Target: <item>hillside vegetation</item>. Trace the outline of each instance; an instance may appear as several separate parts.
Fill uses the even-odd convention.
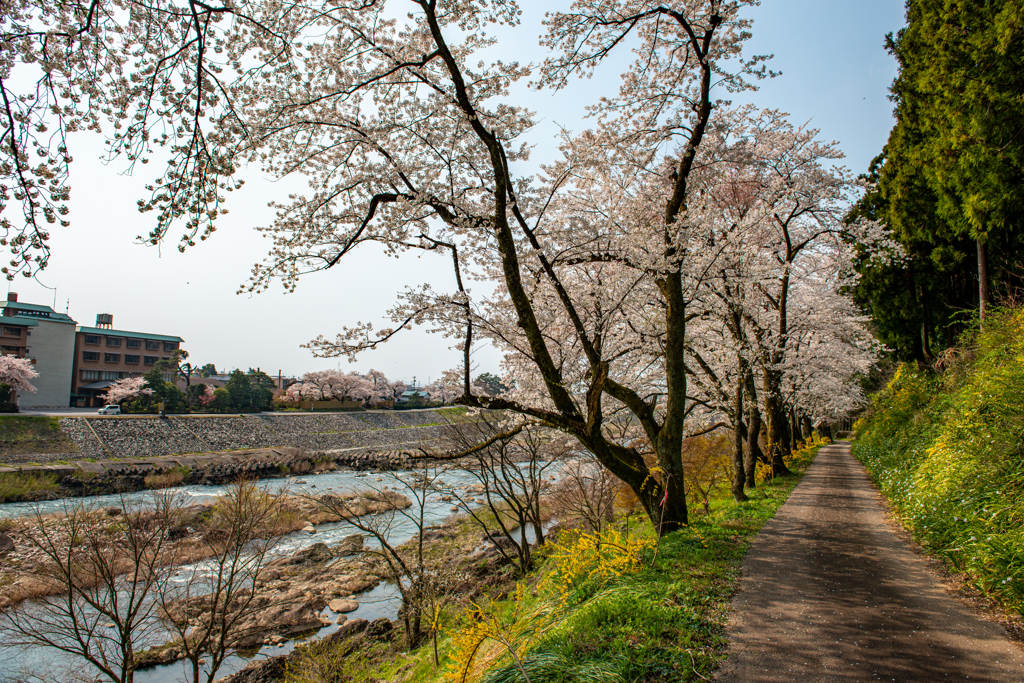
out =
[[[853,449],[920,544],[946,560],[974,586],[1007,607],[1024,614],[1024,470],[1024,310],[1002,310],[987,320],[983,331],[975,331],[947,353],[941,375],[906,363],[900,366],[888,386],[874,397],[870,412],[857,423],[858,438]]]

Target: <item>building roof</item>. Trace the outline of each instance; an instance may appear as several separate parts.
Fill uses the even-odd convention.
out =
[[[0,316],[0,324],[26,326],[38,326],[38,322],[29,319]]]
[[[146,339],[171,342],[185,342],[182,338],[175,336],[170,336],[147,333],[135,332],[102,328],[78,326],[77,332],[81,333],[112,336]]]
[[[102,380],[79,386],[79,389],[101,390],[109,388],[110,386],[114,384],[114,381]]]
[[[75,322],[71,317],[66,314],[56,312],[49,306],[10,301],[0,302],[0,308],[3,308],[5,315],[10,316],[26,317],[40,319],[46,319],[58,322]]]

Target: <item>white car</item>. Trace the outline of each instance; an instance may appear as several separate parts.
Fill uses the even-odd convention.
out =
[[[121,409],[120,405],[107,405],[102,408],[98,410],[98,414],[103,415],[121,415]]]

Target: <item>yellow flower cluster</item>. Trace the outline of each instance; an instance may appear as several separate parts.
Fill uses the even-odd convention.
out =
[[[551,586],[563,600],[576,590],[586,584],[595,587],[613,578],[638,570],[641,566],[644,555],[655,546],[654,538],[625,534],[614,528],[609,528],[599,533],[580,530],[564,534],[559,540],[551,544],[549,555],[552,570],[545,579],[544,586]]]
[[[451,645],[447,667],[447,680],[464,683],[478,679],[499,660],[510,658],[516,666],[521,668],[528,649],[547,631],[557,625],[567,608],[571,607],[576,590],[585,585],[597,589],[613,578],[639,570],[642,566],[644,557],[655,545],[654,538],[626,534],[610,527],[599,533],[584,531],[562,533],[559,539],[550,543],[546,565],[547,574],[538,586],[539,597],[531,598],[525,582],[518,583],[509,605],[488,605],[473,603],[463,616],[462,625],[449,633]]]
[[[555,612],[539,602],[528,609],[526,584],[519,583],[512,598],[511,607],[501,610],[473,602],[465,614],[462,627],[451,633],[451,648],[448,664],[448,679],[462,683],[478,678],[499,659],[508,654],[520,667],[529,644],[555,623]]]

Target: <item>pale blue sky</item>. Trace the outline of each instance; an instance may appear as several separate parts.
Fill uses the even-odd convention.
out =
[[[322,333],[329,335],[358,320],[377,320],[403,286],[433,279],[443,288],[450,277],[445,260],[426,258],[398,262],[367,251],[328,272],[303,279],[296,294],[284,295],[278,287],[255,297],[234,295],[254,263],[264,256],[267,243],[251,230],[272,218],[266,201],[288,194],[290,182],[272,183],[251,172],[246,187],[231,198],[230,212],[212,239],[181,255],[172,243],[160,250],[134,244],[135,236],[148,232],[150,216],[134,211],[148,177],[127,178],[118,174],[119,167],[99,164],[99,138],[77,134],[72,141],[72,227],[66,232],[54,230],[52,264],[38,279],[56,290],[58,311],[70,300],[69,313],[82,324],[93,325],[96,313],[111,312],[118,329],[180,335],[195,362],[214,362],[219,369],[259,367],[271,373],[295,374],[337,365],[339,361],[316,359],[299,345]],[[748,97],[755,105],[788,111],[797,122],[810,121],[826,139],[839,141],[849,168],[861,173],[883,145],[893,122],[887,89],[896,73],[895,61],[883,50],[884,35],[903,26],[903,3],[892,0],[768,0],[750,12],[755,21],[749,54],[774,53],[771,69],[783,72]],[[424,381],[459,363],[444,338],[415,331],[365,357],[351,368],[365,371],[374,367],[395,378]],[[538,142],[537,157],[544,158],[559,124],[580,129],[582,108],[604,89],[618,87],[613,63],[593,78],[560,93],[523,94],[524,104],[537,111],[542,120],[531,138]],[[523,26],[497,50],[524,63],[544,58],[536,42],[541,16],[561,3],[524,0]],[[53,304],[54,294],[33,281],[17,280],[10,287],[25,301]],[[497,371],[497,353],[483,348],[476,354],[480,371]]]

